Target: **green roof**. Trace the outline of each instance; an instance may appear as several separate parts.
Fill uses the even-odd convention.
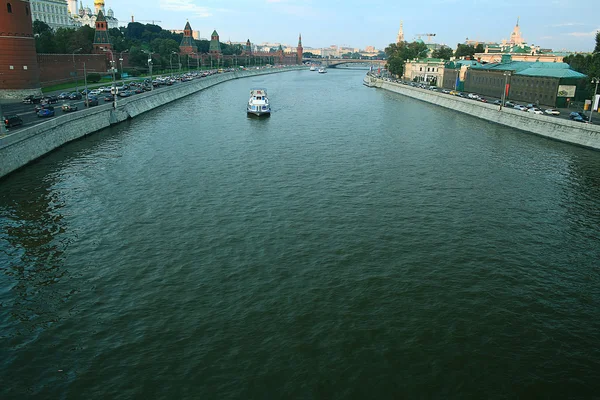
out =
[[[533,62],[523,61],[510,61],[512,62],[500,63],[490,63],[479,67],[475,67],[472,69],[485,70],[512,71],[517,75],[562,78],[585,78],[585,75],[571,69],[568,64],[560,62],[541,62],[537,61]]]

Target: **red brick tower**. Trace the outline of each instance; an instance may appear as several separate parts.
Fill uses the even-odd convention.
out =
[[[41,93],[38,64],[32,27],[31,9],[29,0],[0,0],[0,98],[21,98],[27,95]]]
[[[192,34],[192,30],[191,26],[188,21],[185,26],[184,31],[183,37],[179,47],[180,47],[180,53],[185,54],[191,54],[197,52],[197,47],[195,44]]]
[[[93,45],[95,53],[103,54],[106,48],[106,50],[112,49],[108,32],[108,27],[106,19],[101,9],[98,13],[95,23],[95,33]]]
[[[297,49],[297,64],[301,65],[303,61],[303,48],[302,43],[301,34],[299,34],[299,39]]]

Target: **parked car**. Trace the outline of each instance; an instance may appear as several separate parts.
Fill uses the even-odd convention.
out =
[[[552,108],[551,109],[547,109],[543,112],[546,114],[551,115],[560,115],[560,111],[556,109],[552,109]]]
[[[543,115],[543,111],[538,108],[534,107],[527,109],[527,112],[536,114],[541,115]]]
[[[37,112],[37,116],[41,118],[53,117],[55,114],[54,107],[50,106],[47,108],[42,109]]]
[[[482,97],[478,96],[478,101],[485,103],[489,102],[486,100],[488,99],[486,99]]]
[[[97,97],[90,95],[88,97],[87,95],[87,100],[85,101],[84,102],[87,107],[97,106],[99,104],[98,99]]]
[[[570,119],[579,122],[587,122],[588,119],[587,118],[583,112],[571,112],[569,116]]]
[[[6,128],[10,128],[16,126],[23,125],[23,120],[17,115],[10,115],[4,117],[4,124]]]
[[[75,105],[68,104],[64,104],[61,106],[61,110],[66,113],[67,113],[79,110],[77,109],[79,108]]]
[[[502,103],[502,101],[500,100],[496,100],[492,103],[495,105],[501,105]]]
[[[31,104],[38,103],[41,101],[42,97],[43,96],[29,95],[23,99],[23,103],[27,104]]]
[[[506,101],[505,103],[505,107],[513,107],[517,104],[510,102],[512,101]]]
[[[470,93],[466,96],[470,99],[477,99],[480,97],[476,94]]]
[[[60,93],[57,97],[60,100],[65,100],[69,98],[70,94],[71,93],[65,92]]]
[[[513,108],[517,110],[523,111],[527,111],[527,107],[526,107],[522,105],[518,105],[518,104],[513,107]]]
[[[77,92],[73,92],[69,95],[69,99],[72,100],[78,100],[82,99],[82,94]]]

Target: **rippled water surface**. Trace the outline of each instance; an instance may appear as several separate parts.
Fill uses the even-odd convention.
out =
[[[66,146],[0,182],[0,399],[228,399],[569,398],[591,398],[600,392],[600,154],[506,128],[391,93],[362,86],[363,71],[330,70],[327,75],[301,71],[227,82]],[[247,118],[244,111],[250,87],[267,87],[275,111],[270,119]]]

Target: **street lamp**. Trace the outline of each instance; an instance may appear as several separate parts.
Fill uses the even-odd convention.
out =
[[[153,86],[152,71],[152,56],[153,52],[151,51],[146,50],[142,50],[142,52],[148,54],[148,62],[150,77],[150,81],[151,91],[153,91],[154,85]]]
[[[508,81],[509,77],[511,77],[512,73],[512,71],[504,71],[503,74],[505,77],[505,84],[503,90],[501,103],[499,107],[499,111],[501,110],[503,106],[505,106],[506,99],[509,86]]]
[[[76,92],[78,92],[78,84],[77,71],[75,61],[74,54],[82,50],[82,48],[78,48],[72,52],[73,63],[75,76],[76,78]]]
[[[124,85],[124,80],[123,76],[124,72],[123,67],[123,53],[127,53],[129,51],[128,49],[121,52],[120,53],[120,58],[119,58],[121,70],[122,86]]]
[[[600,78],[596,77],[592,79],[591,83],[594,84],[595,84],[595,89],[594,94],[592,98],[591,106],[590,111],[590,115],[588,123],[591,124],[592,120],[592,116],[594,109],[594,102],[596,98],[597,88],[598,90],[598,85],[600,82]]]
[[[117,92],[116,87],[115,66],[115,62],[114,55],[111,49],[100,47],[100,49],[111,54],[111,62],[112,82],[112,86],[111,93],[113,96],[113,108],[116,109],[117,107]],[[89,101],[88,95],[86,91],[86,103],[90,102]]]
[[[170,73],[172,76],[172,55],[174,54],[178,54],[174,51],[173,50],[170,54]]]

